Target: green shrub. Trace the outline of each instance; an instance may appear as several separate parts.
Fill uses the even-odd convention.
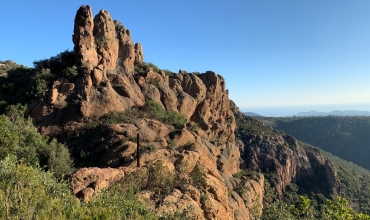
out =
[[[172,110],[168,111],[167,112],[163,119],[163,122],[177,126],[180,126],[185,124],[187,120],[186,119],[183,115],[177,112],[171,111]]]
[[[206,174],[204,170],[203,166],[198,163],[190,174],[190,176],[192,180],[193,185],[195,185],[198,189],[202,189],[206,187],[207,183],[205,177]]]
[[[168,148],[171,150],[174,150],[176,146],[173,140],[170,140],[168,144]]]
[[[111,112],[106,115],[103,119],[106,124],[128,123],[132,123],[139,118],[146,118],[158,120],[164,123],[169,124],[176,126],[180,126],[185,124],[187,120],[184,116],[177,112],[171,111],[165,111],[163,107],[158,103],[149,99],[143,106],[138,109],[135,108],[129,109],[124,112]]]
[[[101,48],[108,50],[109,42],[111,40],[108,36],[104,35],[105,36],[96,37],[95,40],[98,47]]]
[[[41,72],[44,70],[49,69],[50,73],[56,78],[60,76],[65,77],[72,80],[73,79],[78,75],[77,71],[77,67],[75,65],[75,56],[73,51],[65,50],[67,51],[62,52],[55,56],[49,57],[51,58],[35,61],[33,62],[34,66],[34,70],[37,72]]]
[[[250,170],[245,169],[247,170],[241,170],[239,173],[233,174],[233,177],[239,178],[239,179],[243,177],[247,177],[245,178],[250,179],[257,181],[257,183],[260,179],[259,175],[259,172]]]
[[[160,70],[155,64],[149,62],[148,64],[147,62],[147,66],[151,67],[153,70],[153,71],[158,73]]]
[[[184,116],[177,112],[171,111],[173,110],[165,111],[161,105],[151,100],[147,101],[149,102],[146,102],[142,109],[143,109],[145,115],[151,118],[153,118],[163,122],[164,123],[171,124],[177,126],[183,125],[187,122]]]
[[[139,64],[140,63],[136,64],[134,70],[135,68],[135,72],[136,72],[143,75],[143,74],[147,73],[147,69],[146,69],[147,67],[144,62],[142,65],[141,63]]]
[[[202,194],[200,198],[200,203],[204,205],[208,199],[208,195],[206,194]]]
[[[7,61],[0,61],[0,64],[6,65],[1,67],[0,68],[0,76],[5,76],[7,75],[7,71],[9,71],[9,70],[23,67],[24,69],[24,66],[23,65],[19,65],[14,62],[15,61],[9,60],[5,60]]]
[[[152,191],[163,198],[171,193],[176,185],[177,184],[174,184],[176,176],[168,170],[168,168],[164,166],[161,162],[158,162],[148,167],[148,179],[147,184],[145,188],[148,190]]]
[[[153,85],[158,88],[159,84],[159,79],[157,78],[149,78],[149,83]]]
[[[173,77],[177,74],[167,69],[162,69],[163,72],[166,72],[164,73],[170,77],[171,78],[175,78]]]
[[[63,175],[72,171],[72,160],[66,147],[55,140],[50,140],[46,137],[42,136],[33,125],[31,118],[24,119],[23,114],[25,107],[20,105],[16,106],[11,106],[7,108],[7,116],[3,115],[0,116],[0,159],[4,159],[8,155],[12,155],[21,160],[26,164],[36,167],[39,165],[45,169],[54,172],[57,177],[61,177]]]
[[[29,94],[33,87],[35,82],[32,77],[33,73],[31,69],[20,67],[21,68],[12,69],[7,71],[7,77],[0,77],[0,98],[5,102],[11,104],[21,103],[24,104],[29,100],[30,96]]]
[[[47,87],[47,81],[46,81],[43,79],[36,79],[36,85],[33,87],[33,91],[30,93],[33,94],[35,98],[39,97],[44,97],[46,95]]]
[[[189,130],[193,132],[197,132],[199,128],[197,123],[191,123],[189,126]]]
[[[138,110],[134,108],[130,109],[128,109],[124,112],[112,112],[108,113],[104,119],[103,119],[106,124],[110,124],[127,123],[132,123],[137,119],[140,117],[139,114]]]
[[[74,65],[70,67],[66,67],[62,72],[62,76],[68,79],[71,79],[72,80],[78,77],[79,73],[78,75],[78,70],[76,66]]]
[[[91,199],[87,204],[81,203],[71,195],[68,184],[56,180],[51,172],[44,172],[38,168],[29,167],[22,163],[18,163],[14,157],[8,157],[0,162],[0,201],[0,219],[144,219],[158,219],[157,214],[148,209],[147,206],[138,199],[137,195],[118,184],[95,195]]]
[[[160,119],[164,117],[165,111],[162,106],[158,103],[154,101],[150,100],[148,101],[147,101],[141,109],[144,115],[144,116],[155,119]]]
[[[29,167],[21,163],[17,165],[17,160],[13,157],[6,157],[4,160],[0,161],[0,200],[2,201],[0,205],[0,219],[7,219],[69,219],[72,209],[68,210],[72,205],[72,198],[67,184],[62,183],[58,183],[51,173],[47,173],[35,168]]]

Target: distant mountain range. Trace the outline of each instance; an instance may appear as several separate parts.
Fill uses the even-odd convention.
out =
[[[343,111],[337,110],[329,112],[320,112],[313,110],[314,111],[305,112],[301,112],[297,114],[293,115],[296,116],[300,116],[298,117],[307,116],[326,116],[330,115],[343,116],[370,116],[370,112],[366,111],[347,110]]]
[[[246,114],[248,116],[263,116],[258,114],[257,113],[249,112],[248,112],[244,112],[244,114]]]

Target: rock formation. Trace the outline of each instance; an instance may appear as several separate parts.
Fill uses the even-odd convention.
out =
[[[135,65],[143,64],[143,52],[141,44],[134,44],[131,38],[129,30],[122,26],[120,22],[113,20],[107,11],[101,10],[93,19],[91,7],[87,6],[81,6],[76,15],[73,39],[76,64],[79,68],[80,76],[76,81],[67,83],[65,79],[60,79],[54,82],[54,87],[50,88],[47,102],[35,102],[30,105],[29,114],[35,119],[35,123],[42,128],[43,134],[55,135],[63,131],[63,127],[58,125],[65,125],[74,121],[79,122],[88,118],[98,118],[112,111],[122,112],[134,106],[141,106],[148,100],[153,100],[161,104],[166,109],[182,113],[188,120],[199,124],[201,136],[211,139],[220,139],[226,141],[234,142],[235,121],[232,113],[229,108],[229,100],[226,92],[224,78],[210,71],[197,76],[183,72],[170,77],[161,71],[157,72],[148,67],[144,73],[139,73],[134,70]],[[67,92],[63,88],[68,86]]]
[[[260,181],[248,180],[243,182],[246,188],[251,189],[243,196],[232,190],[242,183],[232,175],[240,171],[240,154],[237,146],[233,143],[220,140],[210,142],[199,135],[196,130],[187,126],[177,132],[173,126],[165,125],[158,121],[149,119],[141,119],[132,124],[123,123],[100,127],[99,135],[84,143],[79,150],[89,153],[91,158],[95,158],[93,162],[102,167],[113,167],[123,173],[127,172],[131,173],[132,169],[147,170],[150,164],[161,162],[173,174],[179,164],[187,164],[182,173],[189,178],[190,174],[199,166],[204,167],[205,188],[199,189],[189,183],[185,183],[163,199],[155,208],[161,210],[178,210],[186,209],[191,203],[196,212],[197,219],[234,219],[234,212],[244,213],[236,219],[249,219],[252,215],[249,210],[258,206],[262,211],[263,185],[263,174]],[[96,191],[96,180],[107,179],[106,175],[81,181],[82,177],[94,172],[98,176],[104,174],[97,168],[84,168],[81,174],[74,174],[71,181],[72,189],[74,193],[85,201]],[[136,159],[132,156],[136,151],[136,144],[132,140],[136,137],[136,133],[144,134],[140,138],[142,148],[147,149],[141,157],[142,168],[136,168]],[[105,146],[110,146],[107,150]],[[116,179],[112,179],[113,184]],[[201,200],[207,198],[205,202]],[[249,205],[245,205],[247,201]]]
[[[309,192],[320,193],[326,196],[340,194],[340,186],[336,169],[329,161],[325,161],[320,151],[312,148],[302,148],[294,137],[287,135],[273,134],[275,135],[255,135],[250,137],[243,148],[244,167],[253,170],[260,170],[264,172],[271,172],[276,174],[276,178],[274,184],[278,194],[281,196],[285,190],[286,186],[295,183],[299,185],[301,190],[309,189]]]

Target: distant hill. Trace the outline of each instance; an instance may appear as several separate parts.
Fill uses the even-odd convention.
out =
[[[301,194],[307,194],[316,195],[310,198],[319,204],[323,199],[322,194],[315,194],[313,189],[320,190],[324,189],[326,185],[319,185],[325,182],[325,170],[318,171],[319,164],[313,162],[317,155],[322,155],[326,162],[328,168],[333,166],[336,168],[334,180],[340,182],[340,195],[349,200],[352,207],[358,211],[369,214],[370,212],[370,171],[363,168],[355,164],[344,160],[332,154],[307,143],[309,141],[313,142],[316,140],[319,146],[328,145],[327,151],[335,152],[336,148],[341,148],[340,151],[348,155],[352,150],[357,152],[349,157],[356,160],[356,155],[360,155],[358,159],[364,161],[370,154],[363,151],[367,149],[362,148],[363,152],[359,153],[360,149],[362,145],[358,141],[370,143],[370,140],[366,140],[366,135],[360,132],[365,132],[370,129],[370,117],[340,117],[336,116],[320,117],[244,117],[236,114],[236,120],[237,124],[236,137],[243,141],[244,145],[241,152],[242,159],[245,161],[254,161],[259,162],[258,168],[263,172],[267,181],[278,180],[285,178],[289,178],[290,172],[286,172],[282,175],[274,172],[275,168],[270,164],[279,164],[280,169],[286,169],[287,164],[292,167],[296,166],[296,161],[308,161],[302,170],[297,169],[297,178],[294,183],[287,187],[288,191],[286,195],[290,193],[288,188],[296,186],[296,193]],[[293,136],[306,140],[306,142],[298,141],[298,146],[293,148],[293,141],[287,150],[283,140],[296,139],[289,135],[284,135],[284,131],[288,134],[299,134]],[[312,172],[317,172],[314,176],[320,180],[310,179],[301,171],[312,165]],[[351,130],[353,138],[348,137],[344,130]],[[266,203],[264,212],[268,213],[270,209]],[[267,158],[273,158],[273,163],[269,163]],[[266,163],[269,167],[267,172],[265,169]],[[256,139],[263,143],[263,144],[256,143]],[[298,197],[294,193],[289,196]],[[308,158],[302,160],[302,155]],[[280,217],[275,219],[289,219]],[[286,196],[284,201],[289,201]],[[252,162],[253,166],[257,166]],[[280,140],[276,142],[273,140]],[[271,125],[275,130],[270,127]]]
[[[248,112],[244,112],[244,114],[246,114],[248,116],[262,116],[258,114],[257,113],[249,112]]]
[[[313,110],[314,111],[305,112],[301,112],[297,114],[293,115],[296,116],[300,117],[309,116],[327,116],[331,115],[342,116],[370,116],[370,112],[366,111],[347,110],[343,111],[337,110],[329,112],[320,112]]]
[[[271,126],[277,130],[281,130],[288,134],[292,135],[298,139],[320,148],[344,159],[357,164],[367,169],[370,169],[370,162],[369,158],[370,152],[370,117],[366,116],[327,116],[323,117],[298,117],[270,118],[265,117],[260,119],[266,124]]]

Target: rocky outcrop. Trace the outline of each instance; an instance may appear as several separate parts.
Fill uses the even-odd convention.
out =
[[[88,202],[90,198],[96,190],[98,193],[100,189],[106,188],[118,181],[124,177],[124,170],[122,169],[102,168],[104,169],[98,168],[82,168],[75,172],[71,177],[71,181],[70,183],[73,194],[75,194],[85,202]]]
[[[277,134],[273,135],[255,135],[250,137],[249,141],[245,141],[243,160],[247,168],[253,170],[260,170],[263,172],[275,173],[276,177],[274,180],[274,184],[278,194],[281,196],[285,190],[285,187],[293,183],[297,184],[302,192],[308,192],[321,193],[326,196],[332,195],[339,195],[340,191],[339,183],[337,173],[335,167],[329,165],[330,163],[325,161],[320,151],[313,148],[305,148],[300,147],[296,139],[289,135],[282,135]]]
[[[230,108],[224,79],[220,76],[211,71],[198,75],[181,72],[170,77],[162,71],[157,72],[148,67],[142,72],[135,71],[135,65],[145,66],[143,59],[143,50],[141,45],[132,41],[130,33],[119,21],[114,21],[106,10],[102,10],[93,18],[91,6],[81,6],[76,14],[73,38],[75,58],[79,71],[80,77],[68,85],[62,82],[66,79],[59,79],[53,83],[68,89],[67,93],[63,88],[49,87],[49,94],[46,101],[37,101],[30,104],[29,113],[36,123],[46,135],[53,135],[63,132],[63,126],[72,121],[81,122],[89,118],[98,118],[110,112],[115,111],[121,112],[135,106],[142,106],[147,100],[152,100],[162,105],[165,109],[181,113],[190,121],[195,122],[199,128],[198,135],[211,140],[219,139],[225,141],[234,142],[235,119]]]
[[[240,155],[238,147],[233,143],[220,140],[209,141],[201,136],[189,125],[180,130],[176,130],[173,126],[166,125],[152,119],[141,119],[131,124],[114,124],[94,129],[94,138],[85,141],[76,152],[89,152],[89,157],[94,159],[88,162],[97,164],[101,167],[116,167],[108,169],[119,170],[117,177],[125,181],[125,173],[122,177],[121,172],[132,172],[136,170],[147,170],[151,164],[161,163],[170,173],[181,172],[184,179],[190,180],[193,172],[197,172],[197,167],[202,167],[204,184],[201,188],[193,186],[189,181],[182,184],[161,200],[154,202],[153,209],[166,213],[184,210],[184,213],[192,205],[191,217],[197,219],[240,219],[249,219],[260,214],[262,208],[263,188],[263,175],[259,175],[260,181],[246,178],[242,181],[232,176],[240,171]],[[86,202],[95,191],[95,187],[88,187],[91,183],[90,179],[76,181],[74,176],[87,176],[74,174],[71,181],[79,183],[73,185],[74,192]],[[137,163],[134,156],[136,152],[136,133],[144,134],[140,137],[140,144],[142,149],[141,162],[141,167],[137,169]],[[240,195],[233,190],[241,185],[247,189],[244,194]],[[150,191],[143,194],[146,199],[152,200],[155,196]],[[95,173],[98,168],[83,168],[84,173]],[[113,179],[109,186],[117,180]],[[237,218],[235,213],[241,213]]]

